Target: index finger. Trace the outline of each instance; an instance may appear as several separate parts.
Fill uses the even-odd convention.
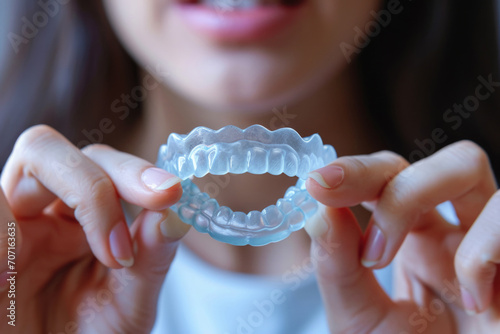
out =
[[[110,267],[129,266],[133,263],[133,254],[130,236],[114,185],[107,174],[97,165],[83,154],[58,132],[46,126],[35,126],[25,131],[19,138],[2,174],[1,181],[13,212],[19,217],[34,218],[42,214],[45,206],[52,202],[55,198],[59,198],[69,207],[74,210],[74,215],[83,228],[92,251],[101,262]],[[76,158],[78,163],[68,165],[68,155]],[[26,178],[32,181],[30,187],[23,187],[23,182]],[[33,203],[34,210],[30,207]]]
[[[348,157],[342,157],[325,167],[314,171],[309,174],[309,178],[306,182],[308,192],[315,198],[322,203],[330,207],[340,208],[354,206],[366,201],[372,201],[377,199],[386,185],[396,175],[410,165],[403,157],[389,151],[382,151],[373,154]]]

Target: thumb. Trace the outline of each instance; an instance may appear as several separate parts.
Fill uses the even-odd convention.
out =
[[[318,281],[323,301],[325,306],[331,333],[383,333],[384,323],[393,306],[393,303],[377,282],[372,271],[362,266],[360,260],[362,248],[362,232],[352,212],[347,208],[338,209],[321,206],[317,214],[310,219],[305,227],[312,239],[311,256],[316,266]]]
[[[127,285],[117,297],[117,302],[123,310],[122,314],[132,316],[128,319],[137,319],[137,310],[141,310],[141,315],[147,315],[152,319],[145,319],[141,316],[141,322],[147,322],[143,325],[153,325],[156,314],[156,306],[161,287],[177,250],[178,242],[190,229],[190,225],[183,223],[174,212],[168,209],[160,211],[143,210],[132,225],[132,234],[135,256],[134,264],[128,268],[111,270],[110,280],[114,279]]]

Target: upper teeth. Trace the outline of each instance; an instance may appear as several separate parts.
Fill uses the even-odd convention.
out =
[[[273,3],[280,1],[258,0],[202,0],[203,4],[219,9],[225,10],[240,9],[245,9],[252,8],[256,7],[260,5]]]

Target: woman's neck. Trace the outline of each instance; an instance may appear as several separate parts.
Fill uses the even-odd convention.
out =
[[[332,144],[340,155],[349,155],[367,153],[378,149],[373,131],[366,122],[364,106],[361,101],[354,68],[351,67],[328,82],[306,98],[293,104],[276,106],[267,112],[249,113],[209,111],[189,103],[164,87],[159,87],[149,93],[143,117],[127,145],[127,151],[151,161],[155,160],[159,145],[165,142],[170,132],[187,133],[197,126],[204,126],[215,129],[230,124],[245,128],[253,124],[260,124],[271,129],[287,126],[295,129],[304,137],[318,132],[325,143]],[[227,270],[258,274],[280,274],[295,264],[300,264],[309,252],[309,238],[302,232],[297,232],[284,241],[262,247],[238,247],[218,242],[206,235],[192,230],[185,238],[185,244],[206,261]],[[213,180],[210,176],[201,180],[200,187],[210,181],[220,188],[216,197],[221,205],[227,205],[233,209],[241,211],[261,210],[266,206],[276,202],[288,186],[294,183],[294,179],[283,176],[262,175],[258,176],[245,174]]]

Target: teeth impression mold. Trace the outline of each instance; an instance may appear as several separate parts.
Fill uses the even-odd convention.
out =
[[[253,125],[243,130],[234,126],[226,126],[217,131],[198,126],[187,135],[171,134],[166,144],[161,146],[159,151],[157,165],[182,179],[183,196],[171,209],[176,212],[182,221],[193,226],[200,232],[207,233],[214,239],[234,245],[248,245],[259,246],[285,239],[292,232],[301,229],[305,223],[317,210],[317,202],[305,190],[305,181],[309,172],[322,167],[336,159],[336,152],[332,146],[323,144],[318,133],[304,139],[292,128],[282,128],[272,132],[259,125]],[[261,211],[252,211],[247,214],[243,212],[235,212],[228,207],[220,206],[217,201],[201,191],[192,181],[191,177],[202,177],[209,173],[215,175],[252,173],[257,174],[269,173],[275,175],[283,173],[291,177],[298,176],[298,183],[287,190],[283,198]]]

